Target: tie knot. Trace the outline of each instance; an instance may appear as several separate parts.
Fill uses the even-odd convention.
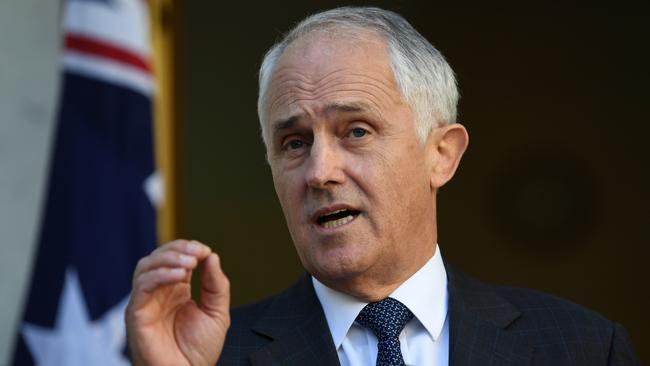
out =
[[[381,301],[367,304],[360,312],[356,319],[359,324],[371,330],[377,337],[380,342],[393,338],[397,338],[407,322],[413,318],[413,313],[403,304],[399,301],[389,297]]]

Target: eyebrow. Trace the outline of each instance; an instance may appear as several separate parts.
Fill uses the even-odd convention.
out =
[[[365,104],[352,102],[353,103],[339,103],[335,102],[328,104],[325,108],[325,113],[328,114],[332,112],[360,112],[369,109]]]
[[[378,119],[382,119],[382,113],[372,104],[367,103],[363,102],[343,102],[341,103],[335,102],[328,104],[325,108],[325,113],[348,112],[365,112],[370,114]]]
[[[286,119],[281,119],[276,121],[272,124],[274,132],[279,132],[283,130],[289,129],[295,126],[299,118],[300,117],[296,115],[290,117]]]
[[[365,103],[357,102],[332,102],[324,107],[325,114],[340,112],[369,112],[374,115],[381,116],[375,108]],[[302,115],[296,115],[283,119],[276,120],[272,123],[273,129],[275,133],[295,127],[301,116]]]

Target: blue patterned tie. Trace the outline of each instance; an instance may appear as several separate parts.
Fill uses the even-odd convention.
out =
[[[405,364],[401,353],[399,335],[408,321],[412,319],[414,315],[407,307],[400,302],[392,298],[387,298],[378,302],[370,303],[363,308],[356,319],[359,324],[369,329],[375,334],[378,339],[378,350],[376,366],[401,366]]]

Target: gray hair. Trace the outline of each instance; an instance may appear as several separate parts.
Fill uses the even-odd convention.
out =
[[[374,7],[340,7],[307,17],[290,31],[266,53],[259,71],[259,82],[258,111],[264,142],[268,144],[266,132],[266,98],[271,77],[277,62],[289,45],[304,36],[313,32],[358,34],[360,30],[373,31],[386,41],[394,77],[402,95],[415,113],[417,134],[421,141],[425,141],[434,125],[434,121],[444,124],[456,123],[457,107],[459,95],[453,71],[440,52],[434,47],[401,16],[394,12]]]

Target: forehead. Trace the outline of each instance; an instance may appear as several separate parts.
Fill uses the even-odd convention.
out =
[[[368,32],[349,37],[342,37],[324,33],[304,36],[290,45],[279,59],[270,80],[266,108],[269,123],[278,118],[286,118],[298,113],[316,113],[333,104],[355,103],[366,104],[380,110],[386,108],[388,104],[402,101],[393,75],[387,46],[385,41],[375,34]]]

